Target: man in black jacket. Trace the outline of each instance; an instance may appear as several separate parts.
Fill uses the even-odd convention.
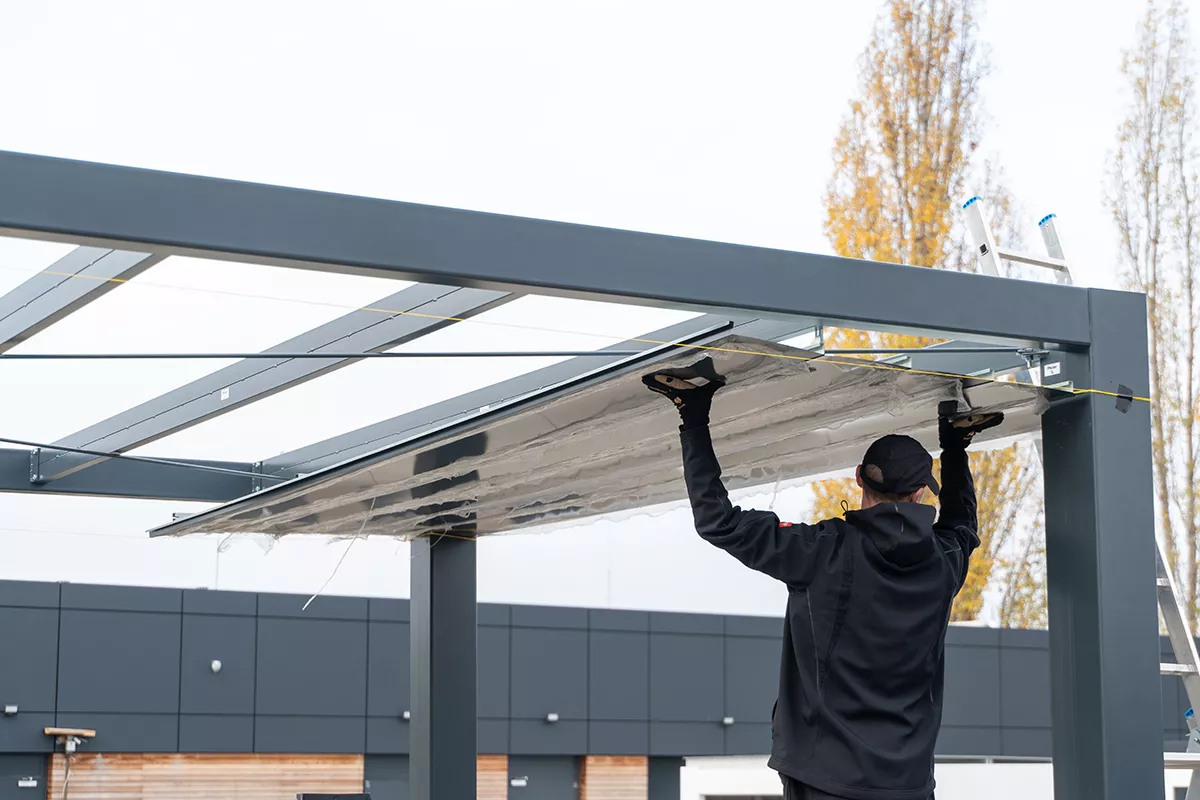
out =
[[[708,428],[711,399],[724,382],[719,378],[698,386],[691,370],[663,371],[643,378],[648,387],[670,398],[679,409],[685,479],[698,534],[748,566],[786,584],[789,590],[778,698],[772,714],[771,767],[781,774],[785,798],[812,800],[926,800],[934,795],[934,748],[941,722],[944,666],[943,652],[952,601],[965,580],[972,551],[978,546],[976,502],[966,449],[976,431],[1000,423],[1001,414],[960,426],[939,415],[942,485],[932,475],[933,461],[928,452],[910,436],[885,436],[870,447],[855,474],[862,491],[862,509],[813,525],[783,522],[773,513],[739,508],[729,502]],[[940,511],[919,502],[927,489],[940,497]]]

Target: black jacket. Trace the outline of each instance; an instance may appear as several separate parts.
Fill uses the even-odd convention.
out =
[[[814,525],[782,523],[774,513],[736,508],[729,502],[707,427],[685,427],[681,434],[685,478],[698,534],[749,567],[784,582],[789,590],[778,698],[773,714],[771,768],[815,789],[854,800],[925,800],[933,791],[934,748],[941,722],[944,666],[943,651],[952,600],[964,582],[971,553],[978,545],[975,492],[965,451],[942,452],[941,513],[935,523],[935,508],[917,503],[888,503]]]

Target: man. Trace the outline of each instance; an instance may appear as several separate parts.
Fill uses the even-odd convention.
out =
[[[773,710],[771,767],[781,774],[785,798],[796,800],[925,800],[933,797],[934,748],[941,722],[944,666],[943,652],[952,601],[964,583],[971,553],[978,545],[976,503],[966,450],[974,434],[1003,420],[999,414],[954,421],[939,415],[942,485],[932,476],[933,459],[920,444],[908,436],[886,436],[872,444],[855,474],[862,491],[861,509],[814,525],[781,522],[774,513],[736,508],[728,499],[708,428],[711,399],[724,383],[707,359],[691,369],[661,371],[642,378],[648,387],[670,398],[679,410],[685,479],[698,534],[748,566],[785,583],[789,589],[778,699]],[[927,491],[940,496],[941,514],[920,502]]]

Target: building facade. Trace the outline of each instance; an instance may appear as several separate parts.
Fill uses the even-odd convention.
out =
[[[308,598],[299,595],[0,581],[0,706],[0,800],[59,797],[70,768],[70,798],[220,798],[233,781],[242,797],[291,797],[301,793],[369,792],[373,800],[408,798],[409,654],[408,602],[394,599],[320,596],[305,608]],[[520,800],[674,800],[700,779],[699,770],[747,765],[743,784],[761,783],[780,657],[782,621],[774,618],[485,604],[478,610],[478,797]],[[948,636],[945,717],[937,752],[944,763],[1007,762],[1044,762],[1051,755],[1048,639],[1045,633],[954,626]],[[1177,678],[1162,679],[1166,747],[1182,747],[1186,705]],[[96,731],[69,760],[45,728],[85,728]]]

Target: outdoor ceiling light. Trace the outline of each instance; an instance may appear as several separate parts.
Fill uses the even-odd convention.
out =
[[[714,400],[712,433],[730,491],[796,481],[855,466],[872,440],[886,433],[908,433],[933,450],[937,445],[938,402],[957,398],[961,408],[1006,412],[1006,424],[980,435],[979,441],[1035,433],[1051,390],[999,381],[948,377],[817,354],[766,341],[727,335],[702,349],[677,348],[664,359],[633,358],[580,379],[518,399],[434,431],[154,529],[152,536],[221,533],[414,536],[430,533],[498,534],[536,525],[579,521],[602,514],[631,511],[686,498],[679,448],[677,414],[669,402],[644,388],[639,376],[656,368],[688,366],[708,354],[728,382]]]

